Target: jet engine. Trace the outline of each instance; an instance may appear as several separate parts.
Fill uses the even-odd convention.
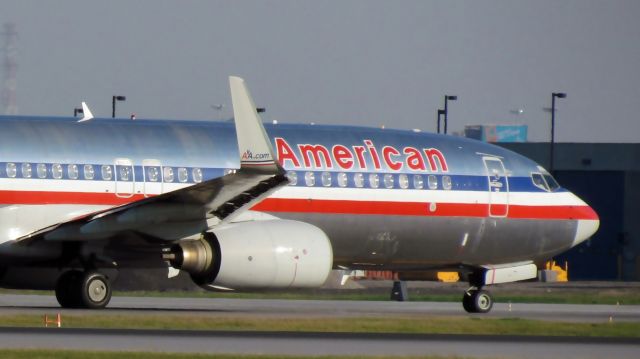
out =
[[[198,240],[184,241],[177,244],[166,257],[173,267],[186,271],[190,274],[195,283],[206,289],[250,289],[271,288],[316,287],[324,283],[332,268],[333,260],[332,248],[329,240],[322,230],[308,223],[280,219],[272,220],[233,223],[217,227],[206,233]]]

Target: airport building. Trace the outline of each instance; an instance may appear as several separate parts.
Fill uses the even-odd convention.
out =
[[[592,238],[555,259],[559,263],[568,262],[569,280],[615,280],[636,281],[640,280],[640,144],[608,143],[556,143],[554,151],[554,175],[561,185],[578,195],[597,211],[601,219],[599,231]],[[497,144],[528,157],[549,169],[550,143],[509,142]]]

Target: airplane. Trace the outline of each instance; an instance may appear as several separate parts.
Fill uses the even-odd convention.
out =
[[[598,214],[576,195],[561,187],[543,167],[520,155],[497,146],[465,138],[414,131],[331,125],[263,124],[243,78],[229,78],[234,117],[234,122],[95,118],[85,103],[84,119],[18,116],[0,116],[0,287],[53,290],[61,307],[104,309],[111,298],[112,283],[120,268],[167,268],[169,278],[184,270],[201,287],[211,290],[238,290],[317,287],[323,284],[332,269],[355,270],[385,270],[408,274],[436,270],[454,270],[462,274],[470,286],[461,297],[465,311],[484,314],[492,309],[493,298],[485,286],[536,278],[537,265],[589,238],[599,227]]]

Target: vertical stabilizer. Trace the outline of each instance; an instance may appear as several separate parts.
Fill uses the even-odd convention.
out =
[[[91,111],[88,106],[85,102],[82,102],[83,118],[77,121],[77,122],[81,122],[88,121],[94,118],[94,117]]]
[[[229,78],[233,109],[241,163],[241,168],[246,169],[248,168],[263,171],[274,171],[278,172],[282,171],[281,167],[277,164],[269,138],[262,124],[262,120],[258,114],[254,103],[250,95],[242,78],[231,76]]]

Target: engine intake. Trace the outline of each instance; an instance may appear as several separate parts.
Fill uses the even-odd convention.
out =
[[[206,289],[214,287],[225,287],[235,289],[282,288],[303,287],[316,287],[323,284],[331,271],[333,260],[331,244],[325,233],[319,228],[307,223],[288,220],[270,220],[235,223],[220,226],[207,233],[199,240],[181,242],[171,251],[176,255],[171,261],[173,266],[190,273],[195,283]]]

